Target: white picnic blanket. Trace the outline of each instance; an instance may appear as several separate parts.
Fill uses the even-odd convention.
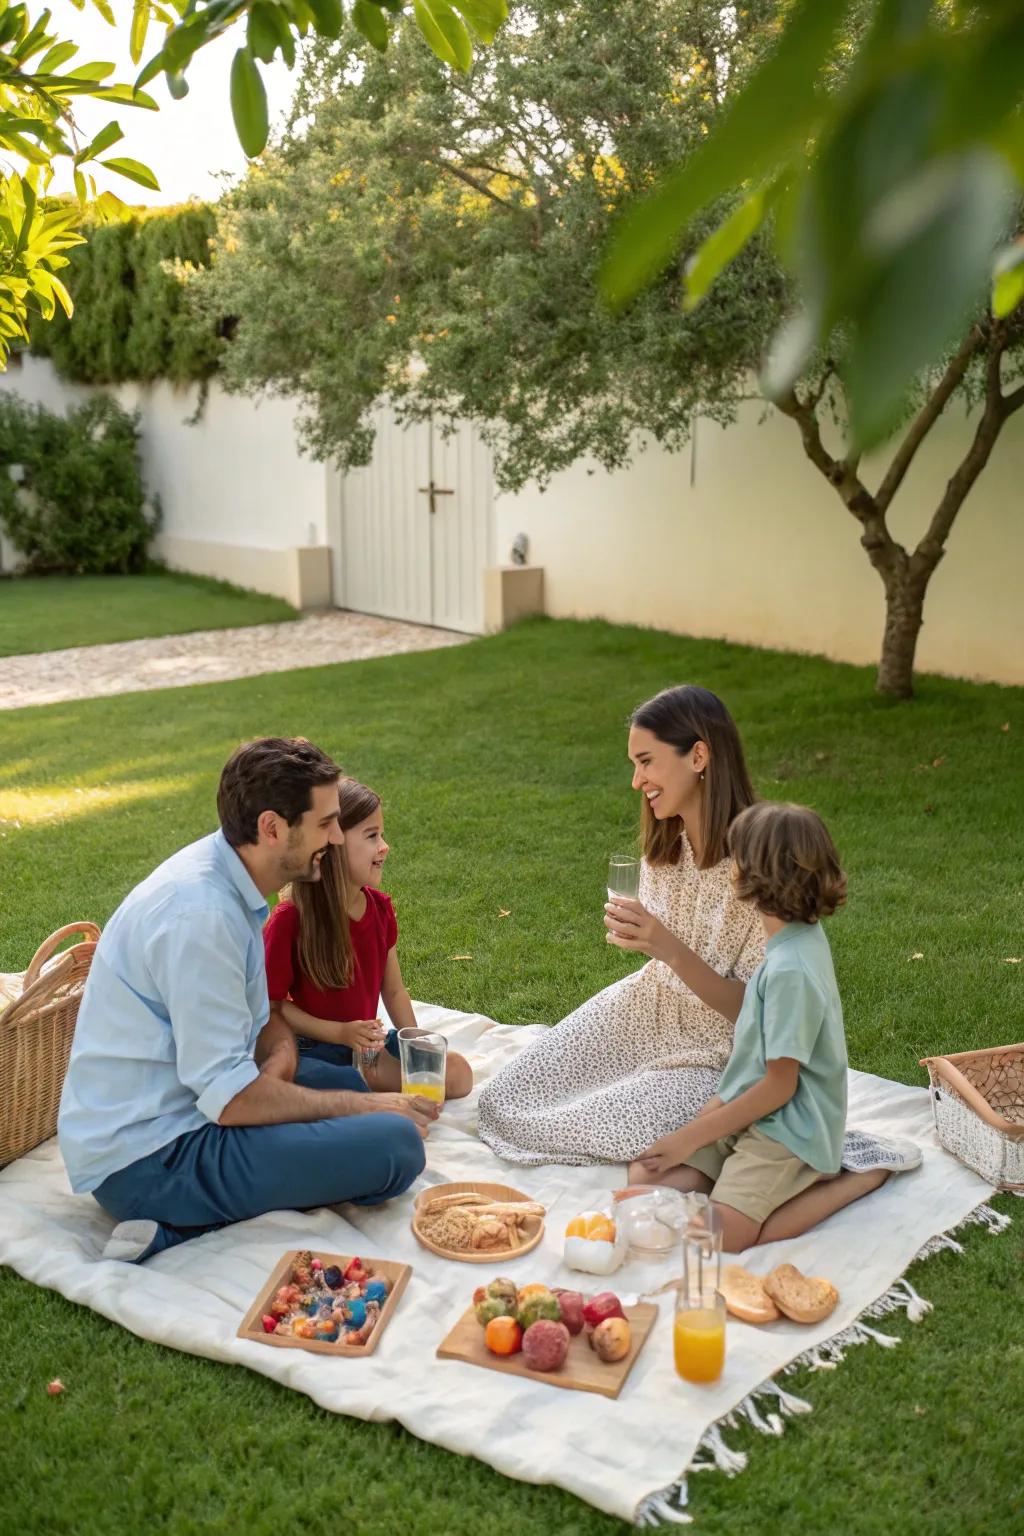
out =
[[[670,1302],[663,1297],[660,1317],[617,1401],[435,1358],[435,1349],[492,1270],[443,1260],[421,1248],[411,1234],[409,1197],[381,1207],[272,1213],[176,1247],[140,1267],[98,1259],[113,1224],[90,1197],[72,1196],[55,1141],[0,1171],[0,1262],[154,1342],[213,1359],[245,1365],[308,1395],[325,1409],[366,1419],[397,1420],[419,1437],[457,1453],[474,1455],[514,1479],[557,1484],[613,1515],[632,1520],[644,1499],[682,1476],[707,1428],[798,1355],[843,1329],[892,1285],[928,1239],[955,1226],[992,1192],[988,1185],[940,1149],[934,1135],[927,1092],[854,1071],[850,1084],[850,1124],[913,1138],[925,1150],[922,1168],[895,1180],[799,1240],[752,1251],[753,1266],[762,1272],[783,1259],[838,1284],[840,1307],[825,1323],[809,1328],[783,1321],[763,1330],[730,1321],[725,1373],[714,1386],[687,1386],[673,1373]],[[414,1266],[410,1284],[376,1353],[366,1360],[335,1359],[236,1339],[242,1317],[282,1253],[298,1245],[404,1261]],[[571,1215],[599,1204],[625,1180],[621,1168],[516,1167],[500,1162],[475,1136],[475,1095],[446,1108],[428,1143],[428,1175],[433,1179],[490,1178],[515,1185],[549,1207],[545,1238],[532,1255],[505,1266],[516,1280],[638,1293],[670,1277],[672,1268],[630,1261],[607,1282],[568,1272],[561,1263],[562,1233]],[[417,1004],[419,1023],[443,1031],[483,1082],[530,1039],[535,1030],[498,1025],[483,1017]]]

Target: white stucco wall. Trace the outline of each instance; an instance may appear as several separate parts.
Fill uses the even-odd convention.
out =
[[[557,476],[544,494],[534,488],[497,498],[497,557],[504,561],[516,532],[528,533],[530,561],[545,568],[546,611],[553,616],[599,616],[692,634],[812,652],[859,663],[877,662],[884,618],[883,588],[859,544],[860,527],[804,455],[794,423],[751,403],[730,430],[702,420],[697,435],[693,486],[690,450],[671,456],[655,446],[639,452],[632,466],[612,475],[583,462]],[[962,510],[930,587],[918,653],[919,669],[1024,684],[1024,413],[1009,423],[978,486]],[[938,425],[893,504],[892,531],[902,541],[919,539],[947,479],[970,439],[970,426],[960,410]],[[879,466],[866,463],[862,471],[870,486],[880,479]]]
[[[198,398],[198,388],[175,389],[163,382],[149,386],[125,384],[110,391],[126,409],[140,411],[143,468],[148,490],[160,500],[163,518],[156,548],[172,564],[228,579],[303,602],[301,571],[311,563],[298,552],[313,547],[323,551],[323,568],[327,573],[327,468],[298,453],[295,430],[296,406],[275,398],[257,402],[228,394],[213,382],[200,421],[189,426]],[[0,385],[28,400],[62,412],[90,390],[60,381],[47,360],[25,357],[20,367],[0,377]],[[329,601],[329,588],[318,595],[320,601]]]

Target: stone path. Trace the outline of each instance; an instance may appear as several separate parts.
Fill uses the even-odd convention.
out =
[[[361,614],[338,611],[286,622],[146,639],[0,658],[0,710],[247,677],[261,674],[458,645],[474,638],[465,634]]]

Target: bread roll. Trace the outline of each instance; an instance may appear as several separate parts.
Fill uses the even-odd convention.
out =
[[[781,1314],[765,1290],[762,1279],[739,1265],[729,1265],[724,1267],[721,1278],[721,1290],[728,1312],[739,1319],[754,1324],[759,1324],[777,1320]]]
[[[764,1280],[764,1289],[782,1313],[791,1320],[808,1324],[821,1321],[833,1312],[839,1300],[839,1293],[830,1281],[822,1278],[808,1278],[792,1265],[785,1264],[775,1267]]]

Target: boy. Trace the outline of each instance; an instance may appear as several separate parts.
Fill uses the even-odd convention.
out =
[[[886,1166],[840,1173],[846,1116],[847,1060],[842,1014],[829,945],[820,922],[845,901],[846,881],[833,842],[817,813],[799,805],[765,802],[747,808],[731,824],[728,841],[736,893],[758,907],[766,935],[766,958],[748,984],[736,1026],[733,1050],[717,1093],[693,1121],[656,1142],[630,1166],[630,1184],[666,1184],[679,1189],[709,1191],[723,1221],[723,1248],[735,1254],[757,1243],[793,1238],[882,1184],[895,1168],[914,1166],[915,1157],[895,1148]]]

